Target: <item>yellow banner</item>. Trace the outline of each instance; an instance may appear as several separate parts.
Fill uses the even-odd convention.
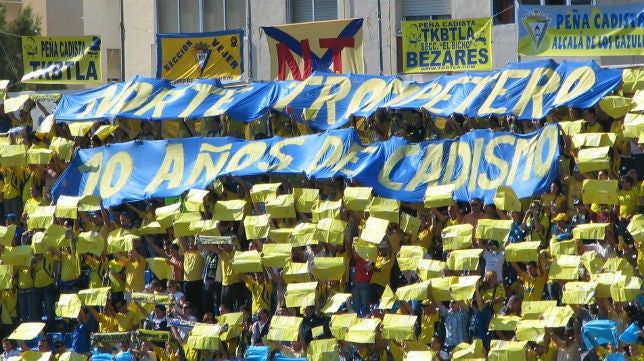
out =
[[[32,36],[22,36],[22,54],[25,73],[20,82],[27,83],[68,84],[93,84],[102,83],[101,60],[101,36],[48,37]]]
[[[403,72],[436,72],[486,70],[492,69],[492,22],[491,18],[474,18],[470,19],[454,19],[436,20],[402,21],[403,60]]]
[[[173,34],[157,34],[158,51],[157,56],[158,60],[157,78],[174,79],[217,78],[228,80],[240,80],[243,68],[242,55],[242,42],[243,32],[239,30],[205,33]]]
[[[518,55],[557,56],[615,56],[638,55],[644,54],[644,30],[642,23],[644,8],[641,4],[625,4],[621,5],[581,6],[519,6],[517,12],[518,34]]]

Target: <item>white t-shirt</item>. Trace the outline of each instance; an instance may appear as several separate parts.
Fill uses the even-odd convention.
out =
[[[501,282],[503,279],[503,266],[505,261],[504,252],[498,252],[494,254],[485,249],[483,253],[483,257],[486,263],[485,266],[485,272],[490,271],[495,271],[497,275],[497,281]]]

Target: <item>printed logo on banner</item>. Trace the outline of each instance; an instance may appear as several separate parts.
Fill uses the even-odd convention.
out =
[[[199,69],[200,75],[202,75],[204,70],[206,67],[210,58],[212,51],[208,45],[204,42],[199,42],[193,46],[193,53]]]
[[[539,49],[545,38],[547,33],[547,30],[551,21],[550,17],[547,16],[547,14],[543,13],[539,10],[535,9],[532,13],[526,14],[522,20],[522,22],[530,37],[535,50]]]

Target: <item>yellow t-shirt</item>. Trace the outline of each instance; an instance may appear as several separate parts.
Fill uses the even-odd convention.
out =
[[[372,284],[380,285],[384,288],[390,282],[391,270],[393,267],[394,261],[387,256],[385,257],[378,255],[374,264],[374,270],[370,282]]]
[[[261,283],[249,277],[245,283],[247,288],[251,291],[252,297],[252,311],[254,315],[260,307],[270,311],[271,298],[272,290],[272,283],[267,280]]]
[[[233,269],[232,264],[233,259],[234,255],[234,252],[222,252],[220,255],[220,259],[222,270],[222,286],[229,286],[233,284],[241,282],[241,278],[237,272]]]
[[[184,252],[184,281],[188,281],[188,282],[201,280],[203,271],[205,264],[204,260],[202,256],[199,251],[194,250]]]
[[[523,298],[524,301],[539,301],[541,300],[547,277],[546,275],[541,275],[535,278],[530,277],[530,275],[526,272],[521,272],[518,278],[522,281],[524,291]]]
[[[121,314],[121,312],[117,313],[118,331],[123,332],[131,331],[137,329],[139,326],[139,319],[134,312],[129,311]]]
[[[622,219],[635,214],[639,205],[639,192],[637,189],[625,190],[623,189],[618,192],[619,206],[619,215]]]
[[[495,286],[496,290],[489,288],[485,289],[481,294],[481,297],[484,303],[489,300],[500,297],[505,297],[506,293],[504,287],[500,283]],[[504,303],[496,303],[493,307],[495,314],[498,314]]]
[[[98,329],[99,333],[111,332],[115,332],[119,331],[119,325],[118,320],[114,317],[109,316],[99,312],[97,322],[98,320]]]
[[[11,324],[11,318],[17,317],[17,292],[15,288],[9,288],[11,289],[0,290],[0,304],[2,307],[2,313],[0,318],[3,324]]]
[[[61,259],[61,281],[66,282],[72,281],[78,279],[81,273],[80,270],[80,261],[78,253],[67,254],[69,253],[63,253]]]
[[[31,271],[28,267],[21,267],[18,271],[18,288],[23,290],[33,288],[34,286],[34,282],[33,275]]]
[[[138,259],[140,260],[131,261],[127,264],[126,269],[126,281],[125,279],[126,287],[127,292],[143,292],[145,289],[145,274],[146,262],[142,259]]]
[[[111,292],[123,292],[125,289],[125,280],[115,275],[109,274],[108,275],[110,282]],[[125,269],[125,265],[121,262],[115,259],[111,259],[107,264],[108,272],[120,273],[118,274],[123,273]]]
[[[3,191],[4,199],[7,200],[13,199],[21,195],[20,192],[21,187],[25,180],[26,174],[24,168],[3,168],[2,172],[4,177]]]
[[[418,341],[423,343],[427,345],[431,345],[431,340],[435,333],[435,325],[439,318],[439,312],[434,312],[428,315],[424,314],[420,315],[420,324],[421,328],[420,333],[418,337]]]
[[[42,258],[38,259],[34,266],[33,274],[34,280],[34,287],[39,288],[45,287],[50,285],[55,282],[54,278],[53,267],[53,257],[49,254],[45,254]]]

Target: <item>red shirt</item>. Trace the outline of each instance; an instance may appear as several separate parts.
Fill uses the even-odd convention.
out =
[[[353,278],[353,283],[369,283],[373,272],[372,269],[367,269],[367,265],[369,262],[359,257],[357,257],[355,261],[355,270]]]

